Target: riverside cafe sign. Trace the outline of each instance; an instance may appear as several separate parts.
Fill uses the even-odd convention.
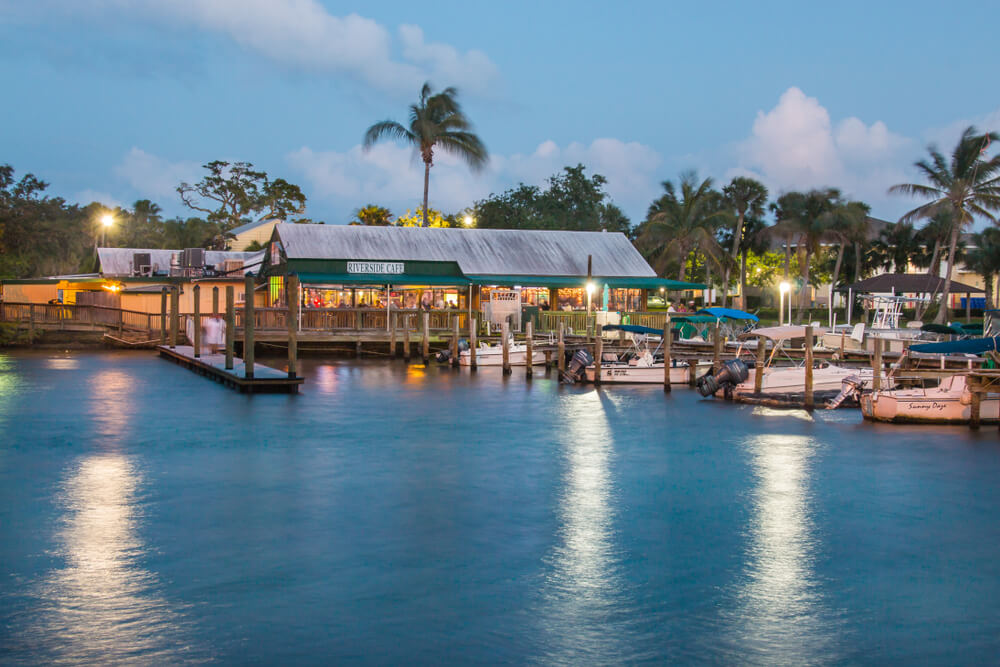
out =
[[[347,272],[353,274],[394,274],[396,275],[404,273],[405,266],[403,262],[371,262],[349,261],[347,264]]]

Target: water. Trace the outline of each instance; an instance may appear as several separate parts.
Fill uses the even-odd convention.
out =
[[[0,354],[0,663],[492,663],[592,664],[651,662],[778,664],[989,663],[1000,652],[1000,442],[994,429],[881,426],[863,423],[856,412],[781,413],[701,399],[687,389],[561,387],[543,376],[526,385],[520,368],[505,382],[495,370],[470,373],[381,362],[305,361],[306,386],[300,396],[243,396],[146,353]]]

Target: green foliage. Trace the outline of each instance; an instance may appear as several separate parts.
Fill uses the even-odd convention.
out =
[[[34,330],[34,336],[29,335],[29,331],[25,328],[19,328],[17,323],[4,322],[0,322],[0,347],[22,345],[26,345],[40,338],[43,332],[39,329]]]
[[[409,128],[393,120],[384,120],[370,126],[365,134],[363,146],[366,151],[380,140],[385,138],[399,140],[409,144],[419,153],[425,165],[423,207],[423,226],[428,226],[428,196],[430,168],[433,164],[434,150],[438,147],[464,161],[474,170],[482,169],[488,161],[488,151],[478,136],[472,132],[471,122],[464,114],[457,100],[457,89],[450,87],[434,94],[429,82],[425,82],[421,90],[419,102],[410,106]]]
[[[374,204],[370,204],[357,210],[354,219],[349,224],[354,225],[377,226],[388,226],[392,224],[392,212],[388,209]]]
[[[218,225],[222,232],[226,232],[255,218],[260,219],[271,218],[288,219],[291,215],[304,213],[306,198],[299,187],[280,178],[271,180],[265,172],[254,170],[252,163],[242,162],[231,163],[217,160],[203,166],[210,173],[194,185],[183,182],[176,189],[185,205],[194,210],[206,213],[208,222]]]
[[[604,189],[607,180],[599,174],[588,177],[582,164],[572,167],[564,167],[563,171],[549,178],[547,190],[521,183],[518,187],[476,202],[473,214],[478,228],[507,229],[534,229],[623,232],[632,239],[633,229],[624,213],[610,201]]]

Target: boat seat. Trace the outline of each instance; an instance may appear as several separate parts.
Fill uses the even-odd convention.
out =
[[[859,343],[863,341],[864,337],[865,325],[864,323],[857,323],[854,327],[850,335],[851,339]]]

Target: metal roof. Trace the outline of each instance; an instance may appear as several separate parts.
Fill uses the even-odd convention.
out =
[[[622,233],[523,230],[488,230],[449,228],[384,227],[279,223],[275,229],[288,259],[450,261],[457,262],[465,275],[586,276],[588,255],[592,256],[592,275],[605,276],[656,278],[656,273]]]
[[[163,249],[107,248],[98,248],[98,254],[101,271],[104,276],[131,276],[133,267],[133,255],[137,253],[149,253],[154,271],[169,271],[170,267],[171,257],[174,253],[180,254],[181,250]],[[242,260],[245,265],[251,265],[263,259],[264,251],[249,252],[219,251],[205,250],[205,265],[219,267],[226,259]],[[244,274],[253,267],[244,270]]]
[[[227,233],[235,236],[245,232],[267,224],[279,222],[279,220],[272,218],[267,218],[262,220],[246,223],[227,231]]]

